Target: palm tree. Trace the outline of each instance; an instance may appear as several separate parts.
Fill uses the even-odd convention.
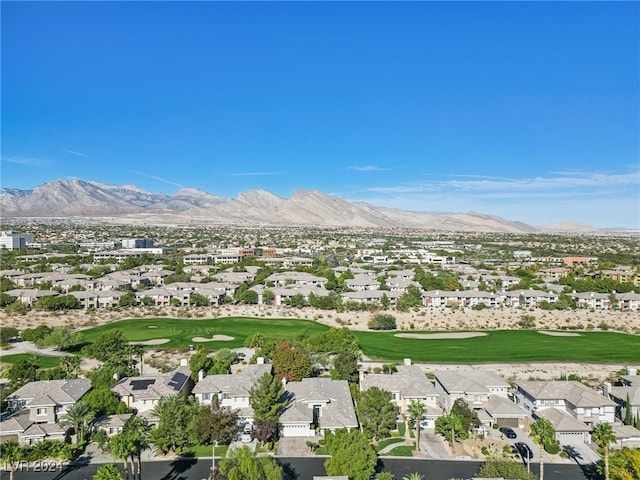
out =
[[[609,454],[610,444],[616,441],[616,437],[609,423],[598,423],[591,434],[594,440],[604,451],[604,464],[605,480],[609,480]]]
[[[454,449],[454,443],[456,436],[458,436],[462,433],[463,427],[461,418],[457,415],[453,413],[448,414],[440,417],[436,420],[436,431],[440,433],[450,440],[452,452]]]
[[[19,445],[17,441],[13,440],[10,440],[2,445],[1,452],[1,458],[4,463],[9,466],[10,469],[9,480],[14,480],[14,473],[17,466],[20,461],[24,458],[25,452],[24,448]]]
[[[129,480],[130,476],[129,471],[129,464],[128,459],[132,454],[132,445],[127,437],[124,432],[116,434],[111,440],[110,443],[110,450],[114,458],[118,459],[122,459],[126,479]]]
[[[96,473],[92,478],[92,480],[122,480],[122,476],[120,472],[114,464],[105,464],[98,469]]]
[[[69,355],[62,358],[60,365],[64,373],[65,379],[70,379],[77,378],[79,369],[81,364],[81,357],[73,355]]]
[[[537,418],[533,424],[532,423],[530,434],[535,442],[540,445],[540,480],[544,480],[544,463],[543,459],[544,455],[544,446],[555,441],[555,431],[550,421],[542,418]]]
[[[409,474],[402,477],[402,480],[424,480],[424,476],[416,472],[413,472]]]
[[[145,419],[137,416],[132,416],[126,423],[124,427],[124,434],[128,440],[131,448],[132,466],[132,471],[134,467],[134,462],[133,457],[137,458],[138,467],[137,472],[137,476],[138,480],[142,480],[141,464],[142,466],[141,457],[142,451],[150,447],[150,435],[149,435],[151,428]],[[136,476],[134,472],[134,480]]]
[[[84,429],[87,423],[95,416],[89,404],[81,400],[68,408],[65,414],[61,417],[60,422],[63,426],[72,425],[76,434],[76,444],[79,444],[84,437]]]
[[[421,428],[420,423],[424,414],[426,410],[424,404],[420,401],[412,400],[408,406],[407,411],[411,417],[415,420],[416,434],[416,451],[420,451],[420,430]]]

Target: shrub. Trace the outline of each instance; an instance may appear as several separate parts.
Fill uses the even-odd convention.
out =
[[[376,314],[368,323],[368,327],[373,330],[392,330],[397,328],[396,320],[394,316],[390,314]]]

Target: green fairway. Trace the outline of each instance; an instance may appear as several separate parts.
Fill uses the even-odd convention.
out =
[[[81,331],[81,342],[91,342],[102,333],[115,328],[122,330],[125,337],[132,342],[142,342],[155,339],[169,339],[169,342],[162,344],[162,348],[178,348],[190,345],[196,346],[202,344],[209,348],[235,348],[243,346],[245,338],[259,332],[265,337],[279,339],[292,339],[300,333],[306,330],[311,336],[327,330],[327,326],[311,321],[286,319],[244,318],[228,317],[230,318],[196,320],[172,319],[165,318],[124,320]],[[198,337],[211,338],[215,335],[227,335],[234,340],[222,341],[197,342],[192,339]]]
[[[60,363],[61,357],[40,356],[36,356],[38,363],[39,368],[50,368],[57,367]],[[34,355],[23,353],[19,354],[7,355],[0,357],[0,363],[5,363],[12,364],[16,363],[21,360],[25,360],[29,358],[34,356]]]
[[[396,332],[356,332],[364,353],[374,359],[401,361],[405,357],[422,362],[445,363],[479,363],[486,362],[507,363],[552,361],[608,363],[640,363],[640,336],[609,332],[579,332],[579,336],[554,336],[542,334],[534,330],[499,330],[487,332],[487,336],[459,339],[442,339],[434,340],[403,338],[395,337]]]
[[[407,358],[421,362],[444,363],[506,363],[554,361],[565,362],[622,363],[640,363],[640,336],[609,332],[575,332],[577,336],[555,336],[542,334],[534,330],[500,330],[483,332],[484,336],[453,339],[418,339],[397,337],[398,332],[376,332],[354,331],[360,342],[364,355],[376,360],[397,361]],[[230,318],[199,320],[170,319],[164,318],[127,320],[111,323],[80,332],[82,341],[90,342],[103,332],[116,328],[120,329],[130,341],[141,342],[156,339],[170,339],[159,348],[176,348],[202,344],[211,349],[242,347],[245,338],[258,332],[268,338],[292,339],[305,330],[311,335],[326,331],[329,327],[309,320],[250,318]],[[213,334],[233,337],[232,341],[210,341],[202,343],[195,342],[192,338],[199,337],[212,338]]]

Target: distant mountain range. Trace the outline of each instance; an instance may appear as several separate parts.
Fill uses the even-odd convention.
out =
[[[317,191],[296,190],[290,198],[283,198],[264,190],[251,190],[239,194],[236,199],[224,198],[192,188],[183,188],[171,195],[147,192],[133,185],[114,186],[91,181],[58,179],[29,190],[6,188],[0,189],[0,209],[3,217],[131,217],[152,215],[176,223],[239,223],[333,227],[415,228],[447,231],[480,232],[531,233],[546,231],[594,231],[592,227],[574,222],[553,226],[537,228],[518,221],[510,221],[498,217],[476,213],[415,212],[375,206],[361,202],[352,202]]]

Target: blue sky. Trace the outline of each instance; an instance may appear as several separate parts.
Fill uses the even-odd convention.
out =
[[[287,198],[297,189],[320,190],[349,200],[420,211],[474,211],[539,225],[575,220],[599,227],[640,228],[640,3],[634,2],[155,2],[2,2],[2,108],[1,187],[28,189],[57,178],[92,180],[112,184],[133,184],[152,192],[172,193],[186,186],[229,198],[250,189],[264,189]]]

